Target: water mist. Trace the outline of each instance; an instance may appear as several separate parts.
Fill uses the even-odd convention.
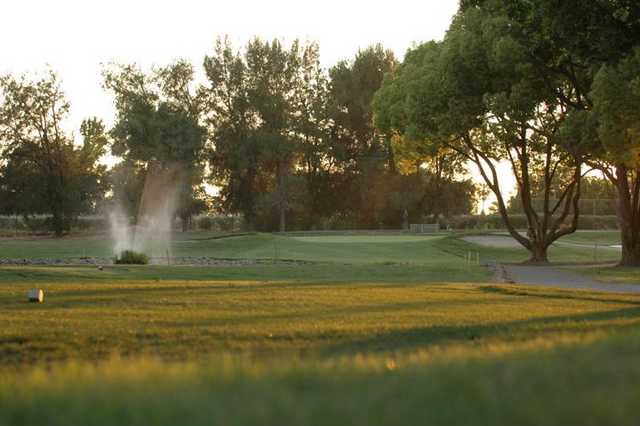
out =
[[[131,250],[145,254],[152,258],[171,256],[172,225],[178,205],[179,192],[182,179],[180,170],[177,166],[163,168],[157,166],[148,168],[138,213],[136,226],[131,226],[128,218],[121,207],[114,208],[109,214],[114,253],[117,257],[123,250]]]

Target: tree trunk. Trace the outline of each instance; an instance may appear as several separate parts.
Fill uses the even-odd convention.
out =
[[[636,267],[640,267],[640,244],[637,243],[633,244],[625,240],[624,235],[623,234],[622,245],[622,254],[621,259],[619,265],[621,266]]]
[[[279,161],[276,172],[277,174],[277,185],[278,183],[277,191],[278,197],[279,219],[279,232],[286,232],[286,214],[287,206],[285,182],[285,178],[283,168]]]
[[[620,228],[622,248],[622,253],[619,265],[624,266],[636,267],[640,266],[640,225],[637,219],[634,221],[636,215],[629,211],[632,204],[629,200],[620,200],[619,205]],[[626,195],[618,193],[619,197]],[[626,197],[630,196],[627,192]]]
[[[187,232],[190,228],[190,215],[182,215],[181,218],[182,232]]]
[[[530,253],[530,257],[527,263],[534,264],[548,264],[548,258],[547,254],[548,246],[545,242],[533,240],[531,246]]]
[[[285,206],[282,204],[280,205],[279,226],[279,231],[281,232],[285,232],[286,230],[286,210]]]
[[[639,194],[640,188],[640,176],[636,171],[627,169],[623,164],[616,167],[616,177],[608,173],[608,176],[616,186],[618,199],[617,206],[620,227],[622,247],[622,254],[620,262],[620,266],[629,266],[636,267],[640,266],[640,198]]]
[[[58,211],[54,211],[53,213],[52,222],[52,228],[56,237],[61,237],[64,233],[64,221],[63,217]]]

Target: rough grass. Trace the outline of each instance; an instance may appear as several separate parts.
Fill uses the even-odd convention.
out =
[[[610,283],[631,284],[640,284],[640,268],[626,267],[611,266],[607,267],[595,268],[579,267],[571,268],[576,272],[582,273],[599,281]]]
[[[0,267],[0,425],[124,425],[225,424],[298,425],[547,424],[636,424],[640,376],[640,297],[494,285],[483,267],[464,265],[461,259],[468,250],[481,250],[482,259],[514,257],[512,251],[480,248],[452,238],[377,243],[373,241],[298,241],[275,236],[281,253],[312,261],[295,265],[273,264],[219,268],[142,266],[84,267]],[[261,235],[204,242],[225,256],[267,256],[275,237]],[[45,304],[30,304],[25,301],[28,288],[45,288]]]
[[[7,424],[62,424],[103,425],[119,424],[142,425],[154,424],[231,425],[333,425],[337,424],[372,425],[412,425],[435,424],[458,425],[542,425],[546,424],[615,425],[636,425],[640,370],[636,355],[640,347],[640,335],[635,333],[579,343],[570,343],[561,348],[545,349],[542,341],[534,351],[505,352],[502,347],[484,348],[482,357],[461,351],[445,359],[419,354],[407,360],[378,356],[344,358],[330,362],[289,359],[274,365],[231,356],[216,357],[205,363],[168,363],[155,360],[113,360],[97,365],[74,363],[52,371],[36,370],[20,378],[15,376],[0,389],[0,422]]]

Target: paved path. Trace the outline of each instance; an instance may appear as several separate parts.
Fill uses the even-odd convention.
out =
[[[510,282],[517,284],[558,288],[575,289],[620,293],[631,293],[640,294],[640,284],[631,284],[609,283],[597,281],[587,276],[551,266],[533,266],[521,265],[499,264],[497,273],[498,277],[501,281]]]

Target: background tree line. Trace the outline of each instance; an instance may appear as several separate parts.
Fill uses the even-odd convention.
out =
[[[598,170],[614,188],[622,242],[622,264],[640,265],[640,5],[636,0],[540,1],[463,0],[443,40],[424,43],[408,50],[402,63],[380,45],[370,47],[326,70],[320,66],[318,45],[294,42],[290,45],[255,39],[239,50],[222,38],[204,60],[205,83],[197,84],[193,66],[182,61],[147,73],[132,65],[114,65],[104,70],[104,87],[113,93],[118,117],[111,130],[94,118],[83,123],[83,149],[59,129],[68,108],[54,75],[36,82],[10,76],[1,78],[0,134],[2,154],[0,195],[4,212],[27,214],[48,211],[57,234],[74,215],[95,205],[108,193],[134,213],[144,175],[176,165],[185,174],[179,213],[187,227],[191,215],[209,206],[226,213],[241,213],[255,230],[276,230],[339,227],[367,228],[400,227],[406,210],[410,220],[471,211],[478,188],[464,177],[467,165],[475,166],[486,186],[495,196],[497,209],[510,235],[531,253],[531,262],[547,262],[547,248],[561,237],[577,230],[587,170]],[[508,201],[498,163],[508,164],[516,181],[517,196]],[[99,153],[106,148],[123,160],[109,172],[97,164]],[[511,219],[516,210],[526,215],[527,229],[522,233]],[[209,204],[202,184],[211,182],[220,192]]]
[[[50,215],[51,228],[57,236],[66,233],[77,215],[104,211],[117,203],[133,219],[139,209],[146,176],[173,169],[180,180],[178,215],[185,230],[194,214],[209,211],[242,215],[253,229],[264,230],[401,227],[406,213],[413,222],[444,215],[471,213],[475,204],[475,186],[467,175],[462,157],[449,150],[426,150],[375,126],[372,102],[386,75],[393,72],[399,64],[391,52],[378,45],[359,51],[351,60],[342,61],[327,70],[320,66],[318,44],[295,41],[286,47],[279,40],[265,41],[256,38],[241,49],[234,48],[226,39],[219,39],[203,63],[204,81],[196,81],[196,69],[184,60],[146,72],[134,64],[110,64],[103,69],[103,87],[113,95],[116,113],[114,125],[109,128],[98,117],[85,120],[80,128],[81,141],[64,130],[70,107],[63,94],[58,77],[51,72],[39,79],[6,75],[0,81],[0,214],[30,216],[38,214]],[[101,161],[107,152],[119,160],[109,169]],[[216,187],[219,193],[212,197],[205,192],[206,183]]]

